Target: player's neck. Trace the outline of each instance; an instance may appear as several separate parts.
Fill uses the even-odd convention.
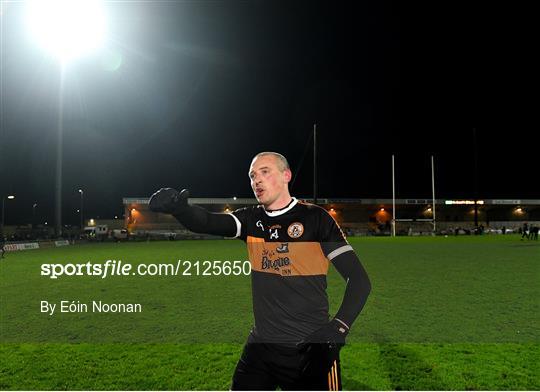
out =
[[[265,210],[270,212],[271,211],[275,211],[283,209],[287,207],[293,200],[293,199],[287,191],[287,194],[282,196],[277,199],[272,203],[268,205],[264,205]]]

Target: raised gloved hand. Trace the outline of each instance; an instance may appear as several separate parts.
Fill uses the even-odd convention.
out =
[[[301,351],[311,344],[327,344],[330,346],[340,347],[345,345],[345,339],[349,331],[349,327],[343,322],[337,319],[333,319],[327,324],[307,336],[300,342],[296,345]]]
[[[178,214],[185,210],[188,206],[189,191],[185,188],[180,192],[172,188],[161,188],[150,197],[149,204],[149,208],[151,211],[172,214]]]

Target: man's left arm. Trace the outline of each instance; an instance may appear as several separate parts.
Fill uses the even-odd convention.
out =
[[[310,343],[327,343],[341,345],[345,344],[345,338],[366,302],[371,289],[371,284],[366,272],[355,253],[353,248],[349,244],[337,223],[326,211],[321,210],[320,234],[322,251],[327,258],[336,268],[346,281],[346,289],[342,303],[334,318],[326,325],[307,336],[299,343],[298,347],[305,347]]]
[[[360,261],[351,246],[351,249],[336,256],[331,261],[336,269],[347,282],[343,300],[341,305],[335,316],[336,320],[345,324],[349,330],[363,308],[371,290],[371,284],[367,274]]]
[[[349,331],[352,325],[364,306],[366,302],[371,289],[371,284],[367,274],[351,246],[347,244],[343,244],[342,246],[336,249],[334,254],[330,253],[329,258],[336,268],[346,281],[346,289],[342,303],[334,318],[326,325],[311,334],[298,344],[298,347],[307,353],[311,343],[319,343],[328,344],[318,353],[326,353],[321,357],[317,357],[316,362],[319,365],[313,365],[313,359],[308,356],[307,361],[303,369],[303,373],[310,374],[310,369],[316,368],[315,373],[319,373],[321,370],[326,371],[330,369],[339,352],[340,348],[345,344],[345,338]]]
[[[371,283],[365,270],[351,245],[348,242],[343,232],[333,217],[327,212],[323,210],[320,225],[321,245],[323,252],[336,269],[346,281],[346,288],[342,303],[332,322],[342,324],[346,328],[345,335],[346,335],[366,303],[368,297],[371,290]]]

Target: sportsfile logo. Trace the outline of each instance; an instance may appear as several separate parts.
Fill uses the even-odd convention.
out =
[[[224,275],[228,276],[251,275],[251,265],[249,260],[242,261],[238,260],[231,261],[227,260],[223,261],[216,260],[212,261],[207,260],[203,261],[198,261],[180,260],[176,263],[147,263],[133,264],[124,262],[121,260],[108,260],[103,263],[67,263],[63,264],[57,263],[45,263],[41,265],[40,275],[52,279],[57,279],[61,277],[86,276],[94,276],[104,279],[108,277],[147,276],[211,276]]]

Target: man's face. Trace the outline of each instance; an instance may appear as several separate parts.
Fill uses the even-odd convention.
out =
[[[288,183],[291,179],[291,171],[288,169],[281,171],[278,165],[278,159],[271,155],[264,155],[256,158],[252,161],[249,172],[249,176],[251,181],[251,186],[259,203],[268,208],[285,193],[288,194]]]

